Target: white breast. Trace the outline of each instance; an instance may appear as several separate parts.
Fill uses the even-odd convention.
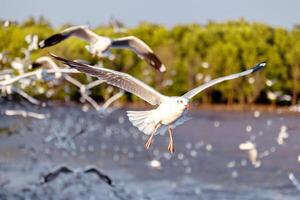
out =
[[[177,105],[177,104],[172,101],[166,101],[168,102],[163,102],[157,109],[157,113],[159,113],[161,119],[161,123],[165,125],[171,124],[172,123],[178,119],[180,117],[181,117],[184,111],[184,109],[183,109]]]
[[[98,51],[103,53],[103,51],[105,51],[109,48],[111,44],[111,40],[109,38],[105,37],[100,37],[102,38],[99,38],[97,42],[93,44],[94,48]]]

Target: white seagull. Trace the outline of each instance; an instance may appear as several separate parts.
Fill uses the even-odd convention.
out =
[[[90,45],[86,47],[90,53],[99,57],[104,57],[110,55],[109,48],[128,48],[134,51],[140,58],[144,59],[147,63],[161,72],[167,71],[165,67],[157,56],[154,54],[152,49],[140,39],[134,36],[131,36],[114,39],[111,39],[107,37],[101,36],[92,31],[86,26],[74,26],[69,28],[68,28],[59,33],[53,35],[44,40],[39,43],[39,48],[43,48],[47,47],[52,46],[72,36],[80,38],[90,43]]]
[[[150,147],[153,141],[153,137],[159,128],[166,129],[167,126],[170,140],[169,142],[168,149],[170,152],[174,152],[174,144],[172,134],[173,127],[183,123],[186,119],[185,116],[186,112],[189,107],[189,101],[200,92],[209,87],[226,80],[230,80],[250,74],[259,70],[266,66],[266,62],[261,62],[252,68],[242,72],[218,78],[210,81],[193,89],[181,96],[171,96],[171,97],[163,95],[148,85],[128,74],[104,68],[98,68],[85,64],[78,63],[73,61],[62,58],[52,54],[53,57],[67,65],[80,71],[104,80],[109,84],[134,94],[151,104],[157,106],[155,109],[144,111],[127,111],[127,114],[131,123],[144,133],[150,136],[145,145],[146,150]]]
[[[31,64],[31,68],[35,68],[38,67],[43,66],[49,69],[59,69],[59,68],[54,61],[50,58],[46,56],[41,56],[43,57],[39,57],[37,60],[32,63]],[[62,73],[58,72],[56,73],[55,74],[55,78],[59,79],[60,78],[62,77]]]

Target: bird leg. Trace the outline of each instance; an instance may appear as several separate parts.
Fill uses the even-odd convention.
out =
[[[156,132],[153,131],[145,144],[145,149],[149,149],[153,142],[154,133]]]
[[[145,149],[149,149],[153,142],[153,138],[155,133],[156,133],[157,130],[160,125],[159,123],[155,128],[154,131],[153,131],[145,144]]]
[[[172,153],[174,153],[175,149],[175,146],[173,140],[172,134],[173,134],[172,130],[172,126],[170,124],[168,127],[169,137],[170,139],[168,147],[168,151]]]

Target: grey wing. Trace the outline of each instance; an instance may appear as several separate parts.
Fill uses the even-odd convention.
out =
[[[97,42],[100,36],[96,34],[96,33],[92,31],[86,26],[74,26],[76,27],[71,27],[69,31],[70,35],[75,36],[84,40],[85,40],[90,43],[93,43]]]
[[[243,76],[248,75],[261,69],[266,66],[266,62],[261,62],[254,67],[248,70],[238,73],[222,77],[215,79],[206,83],[191,90],[182,96],[188,99],[190,99],[192,98],[200,92],[207,88],[224,81],[238,78]]]
[[[68,28],[59,33],[53,35],[44,40],[39,43],[39,48],[44,48],[55,45],[68,38],[72,36],[74,36],[82,39],[90,43],[93,43],[97,42],[97,41],[100,36],[99,36],[88,28],[87,26],[74,26],[69,28]]]
[[[166,70],[165,67],[157,56],[154,54],[152,49],[144,42],[138,38],[133,36],[127,36],[129,37],[125,37],[117,39],[113,39],[111,45],[112,48],[130,48],[150,65],[160,71],[163,72]]]
[[[128,74],[108,69],[104,68],[99,68],[85,64],[78,63],[76,62],[59,57],[52,54],[52,56],[56,59],[61,61],[65,64],[80,71],[99,78],[106,81],[109,84],[119,88],[136,95],[149,103],[153,105],[159,105],[163,100],[163,99],[167,97],[163,95],[158,92],[151,87],[139,80],[133,77]]]

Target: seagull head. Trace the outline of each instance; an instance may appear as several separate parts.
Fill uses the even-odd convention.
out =
[[[102,38],[100,39],[96,42],[89,44],[91,45],[86,46],[86,48],[89,52],[95,56],[101,57],[105,57],[107,55],[105,55],[106,53],[109,49],[111,45],[111,40],[109,38],[103,37],[104,38],[100,37]]]
[[[106,57],[110,59],[111,60],[115,59],[114,58],[114,55],[112,54],[107,50],[102,51],[101,49],[94,45],[87,45],[86,48],[94,57],[102,58]]]
[[[177,97],[176,99],[176,103],[181,107],[184,109],[189,109],[189,100],[187,98],[183,97]]]
[[[103,52],[96,49],[94,45],[88,45],[84,47],[95,57],[97,56],[98,57],[103,57],[102,53]]]

